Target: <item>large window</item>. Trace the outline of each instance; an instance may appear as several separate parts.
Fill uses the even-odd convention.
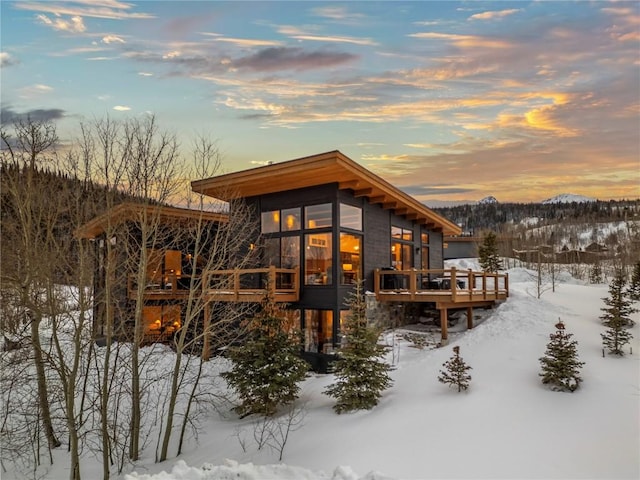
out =
[[[362,278],[361,265],[361,237],[355,235],[344,233],[340,233],[340,284],[353,284],[358,278]]]
[[[332,248],[331,233],[318,233],[314,234],[309,234],[305,235],[305,269],[304,276],[306,285],[325,285],[332,284]]]
[[[261,233],[274,233],[300,230],[301,222],[301,208],[292,208],[290,209],[276,210],[264,212],[261,215]]]
[[[398,270],[407,270],[413,267],[413,232],[412,230],[395,226],[392,226],[391,231],[391,265]]]
[[[283,268],[294,268],[300,265],[300,236],[287,236],[279,238],[268,238],[264,240],[264,254],[265,264]]]
[[[332,226],[332,207],[331,203],[324,203],[326,204],[313,205],[305,207],[305,227],[308,229],[312,229]]]
[[[340,227],[347,228],[355,230],[362,231],[362,209],[358,207],[345,204],[340,204]]]
[[[333,312],[329,310],[305,310],[304,318],[305,322],[304,337],[305,351],[312,352],[329,353],[333,348]]]

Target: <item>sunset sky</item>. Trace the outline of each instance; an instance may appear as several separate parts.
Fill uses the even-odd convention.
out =
[[[154,113],[162,126],[180,136],[185,154],[194,135],[202,133],[216,140],[222,153],[224,171],[233,171],[337,149],[428,205],[439,201],[478,200],[491,194],[502,202],[536,202],[560,193],[574,193],[602,199],[640,198],[640,2],[478,1],[352,2],[136,1],[102,0],[13,2],[1,0],[1,93],[2,123],[6,125],[22,115],[56,120],[62,140],[70,142],[81,120],[109,116],[117,119]]]

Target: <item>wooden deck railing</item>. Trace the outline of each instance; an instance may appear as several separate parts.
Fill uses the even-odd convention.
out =
[[[465,303],[471,304],[506,299],[509,294],[509,281],[507,273],[491,273],[457,269],[455,267],[450,269],[406,270],[376,269],[374,276],[374,291],[379,301],[407,302],[430,302],[460,304]]]
[[[144,294],[146,298],[165,299],[170,299],[188,297],[193,278],[193,285],[199,285],[200,276],[169,274],[165,274],[161,280],[147,280],[144,286]],[[127,288],[128,294],[130,299],[135,299],[138,292],[138,281],[136,273],[128,275]]]
[[[289,269],[271,266],[266,268],[244,269],[205,271],[203,275],[203,289],[209,299],[221,301],[243,301],[252,302],[261,301],[268,293],[276,302],[294,302],[299,300],[299,268]]]

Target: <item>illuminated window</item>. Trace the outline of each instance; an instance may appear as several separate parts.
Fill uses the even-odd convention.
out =
[[[301,208],[293,208],[291,209],[285,209],[281,211],[281,231],[289,231],[300,230],[301,226]]]
[[[305,285],[325,285],[332,284],[332,246],[331,233],[305,234]]]
[[[361,237],[359,236],[344,233],[340,233],[340,284],[351,284],[361,277]]]
[[[305,322],[304,337],[305,351],[313,352],[328,353],[334,348],[333,339],[333,312],[329,310],[305,310],[304,320]]]
[[[280,213],[279,209],[274,211],[262,212],[261,217],[261,233],[271,233],[280,231]]]

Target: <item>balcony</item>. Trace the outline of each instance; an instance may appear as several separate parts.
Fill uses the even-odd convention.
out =
[[[299,269],[287,269],[272,267],[265,268],[205,271],[200,275],[177,275],[173,274],[165,275],[162,280],[146,280],[143,296],[144,300],[186,300],[190,293],[192,284],[195,292],[202,291],[207,301],[252,302],[261,302],[269,293],[276,302],[295,302],[299,300]],[[128,297],[132,300],[136,300],[138,293],[137,275],[131,274],[128,278]]]
[[[166,274],[160,279],[147,279],[144,288],[144,299],[170,300],[187,298],[189,294],[192,281],[195,287],[200,285],[200,275],[188,275]],[[127,288],[129,299],[136,299],[138,294],[138,283],[136,274],[129,274]]]
[[[264,268],[205,271],[203,275],[203,289],[208,300],[213,301],[246,302],[260,302],[268,295],[277,302],[297,302],[300,296],[299,285],[299,268],[289,269],[272,267]]]
[[[377,300],[383,302],[434,302],[438,305],[452,307],[458,307],[488,305],[496,301],[506,299],[509,294],[509,287],[508,274],[480,272],[453,268],[449,269],[410,270],[376,269],[374,275],[374,290]]]

